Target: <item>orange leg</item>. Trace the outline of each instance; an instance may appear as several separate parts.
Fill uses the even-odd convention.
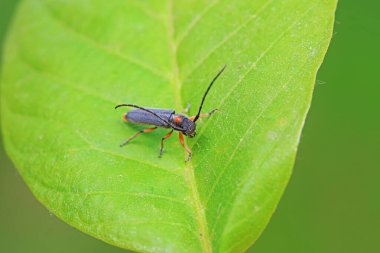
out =
[[[156,129],[158,128],[156,127],[151,127],[153,128],[149,128],[143,129],[138,132],[132,136],[119,146],[121,147],[127,145],[130,141],[138,136],[143,133],[146,133],[151,132]]]
[[[179,138],[180,142],[188,154],[188,156],[187,160],[184,161],[189,161],[191,159],[192,153],[188,146],[185,144],[183,135],[180,131],[179,134]]]
[[[200,114],[199,118],[209,117],[210,116],[218,110],[219,109],[214,109],[208,113],[206,113]],[[193,116],[189,117],[190,120],[193,121],[195,117],[196,116]]]
[[[159,157],[162,157],[164,145],[164,140],[168,139],[172,134],[173,132],[173,128],[169,133],[164,136],[161,140],[160,154]]]

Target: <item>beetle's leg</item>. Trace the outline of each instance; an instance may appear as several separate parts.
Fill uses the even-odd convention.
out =
[[[143,133],[146,133],[151,132],[156,129],[158,128],[156,127],[151,127],[153,128],[149,128],[143,129],[138,132],[132,136],[126,141],[119,146],[121,147],[127,145],[131,140]]]
[[[190,109],[191,108],[191,104],[189,103],[187,103],[187,105],[185,109],[180,113],[182,113],[186,114]]]
[[[159,157],[162,157],[164,145],[164,140],[168,139],[172,134],[174,130],[173,128],[169,133],[164,136],[161,140],[160,154]]]
[[[180,142],[188,154],[188,156],[187,160],[184,161],[189,161],[191,159],[192,153],[188,146],[185,144],[183,135],[180,131],[179,134],[179,138]]]
[[[208,113],[204,113],[199,115],[200,118],[208,117],[210,116],[217,111],[218,111],[218,109],[214,109]],[[193,116],[189,117],[190,120],[193,121],[195,117],[196,116]]]

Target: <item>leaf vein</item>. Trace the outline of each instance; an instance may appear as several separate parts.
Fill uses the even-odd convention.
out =
[[[288,86],[291,82],[296,76],[297,75],[292,75],[294,76],[290,77],[286,84],[282,86],[274,96],[255,119],[247,130],[244,134],[235,148],[230,158],[226,163],[215,182],[213,184],[212,188],[208,197],[206,203],[210,200],[212,194],[213,194],[216,187],[224,173],[225,172],[236,153],[239,148],[248,135],[257,124],[259,119],[263,116],[263,114],[270,106],[281,93],[285,91]],[[222,210],[216,218],[215,221],[211,234],[213,234],[217,223],[220,218],[224,212]],[[249,181],[251,177],[247,175],[245,182],[241,184],[243,185]],[[241,190],[240,188],[236,188],[234,192],[231,194],[234,195]],[[260,168],[264,163],[267,159],[265,157],[262,162],[258,167]],[[273,152],[267,152],[270,154]],[[302,67],[299,69],[303,69]]]
[[[41,73],[40,74],[59,83],[66,87],[70,88],[83,94],[97,98],[105,102],[115,105],[118,103],[114,101],[113,100],[106,97],[101,96],[97,93],[95,93],[83,87],[87,87],[87,85],[83,85],[83,84],[76,86],[70,84],[74,82],[73,81],[67,80],[53,72],[49,71],[43,71],[42,69],[38,68],[21,53],[18,54],[25,64],[25,66],[29,67],[29,68],[37,73]]]
[[[192,200],[196,216],[195,218],[198,225],[199,232],[198,237],[201,244],[202,250],[205,253],[212,253],[212,247],[211,242],[209,238],[208,233],[207,221],[204,213],[204,209],[199,198],[199,194],[197,188],[196,180],[194,174],[194,169],[190,167],[188,162],[185,169],[185,179],[189,187]],[[182,104],[180,91],[181,87],[181,82],[179,73],[179,69],[177,55],[177,47],[175,43],[174,34],[175,34],[174,25],[173,0],[168,0],[168,38],[169,46],[171,49],[171,54],[173,70],[173,74],[172,83],[175,90],[176,100],[176,104],[177,110]]]
[[[244,21],[236,28],[230,33],[226,36],[218,43],[206,53],[204,55],[199,61],[195,63],[193,68],[191,69],[187,75],[188,77],[205,62],[215,51],[226,43],[236,35],[237,35],[240,30],[244,28],[247,24],[254,20],[274,1],[270,0],[265,4],[254,14],[250,16]]]
[[[68,32],[85,42],[86,42],[94,48],[114,56],[126,62],[131,63],[152,73],[153,74],[166,80],[168,80],[168,75],[163,72],[131,56],[124,55],[101,44],[85,34],[81,33],[72,26],[68,24],[65,20],[61,19],[48,5],[44,4],[48,13],[52,19]]]
[[[177,44],[177,48],[179,48],[183,40],[189,35],[191,31],[201,19],[205,17],[205,16],[216,4],[220,2],[220,0],[215,0],[205,8],[197,15],[191,20],[188,26],[187,26],[182,34],[178,36],[176,44]]]

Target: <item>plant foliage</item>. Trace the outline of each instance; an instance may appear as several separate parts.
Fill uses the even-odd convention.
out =
[[[272,0],[210,1],[157,1],[121,0],[109,1],[25,0],[20,5],[6,44],[2,80],[2,126],[6,150],[37,199],[62,220],[95,237],[118,246],[142,252],[243,252],[256,240],[271,217],[289,179],[306,113],[310,105],[316,74],[331,38],[336,0],[307,1],[303,0],[276,1]],[[139,137],[122,149],[118,145],[141,128],[121,122],[122,111],[112,109],[119,103],[132,103],[147,107],[183,109],[189,101],[193,106],[190,113],[194,115],[209,82],[224,64],[229,65],[210,92],[204,107],[206,112],[217,107],[219,112],[199,123],[197,137],[187,140],[194,153],[191,162],[184,163],[186,154],[174,136],[167,141],[163,158],[158,158],[160,140],[169,130],[157,130]]]

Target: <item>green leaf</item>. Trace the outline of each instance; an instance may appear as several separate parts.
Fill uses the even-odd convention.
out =
[[[26,0],[20,5],[7,41],[2,76],[2,128],[7,152],[37,199],[62,220],[95,237],[118,246],[142,252],[243,252],[256,240],[268,222],[280,198],[289,179],[305,117],[310,104],[316,73],[322,61],[331,37],[336,0],[307,1],[303,0],[276,1],[260,0],[225,1],[144,1]],[[164,157],[158,159],[160,139],[169,131],[164,129],[144,134],[123,148],[118,146],[142,127],[121,122],[121,116],[125,111],[112,109],[119,103],[132,103],[147,107],[174,108],[179,112],[189,101],[193,106],[190,114],[195,114],[203,94],[210,81],[225,63],[229,66],[212,88],[204,106],[205,112],[217,107],[221,111],[198,123],[198,136],[187,141],[193,152],[192,162],[184,163],[185,152],[175,137],[166,141]]]

